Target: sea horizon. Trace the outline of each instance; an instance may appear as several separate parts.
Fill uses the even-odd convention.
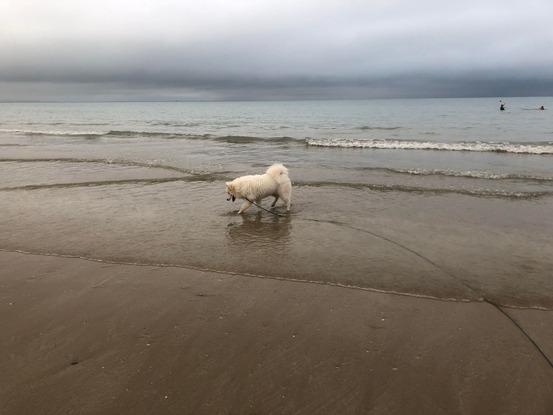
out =
[[[510,96],[494,95],[472,96],[428,96],[382,97],[354,98],[316,98],[264,99],[138,99],[134,100],[128,99],[118,99],[110,100],[106,99],[98,100],[91,99],[79,100],[64,99],[54,100],[0,100],[1,104],[41,103],[138,103],[140,102],[145,103],[188,103],[217,102],[221,103],[226,102],[232,103],[249,102],[307,102],[330,101],[347,101],[396,100],[436,100],[441,99],[445,100],[458,99],[490,99],[494,98],[501,99],[532,98],[553,98],[553,94],[545,94],[543,95],[514,95]]]

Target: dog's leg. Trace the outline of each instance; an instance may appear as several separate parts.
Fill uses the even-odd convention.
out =
[[[289,211],[290,210],[291,202],[289,198],[287,197],[282,197],[282,199],[284,203],[286,206],[287,211]]]
[[[287,199],[287,211],[290,211],[291,204],[292,190],[291,184],[288,190]]]
[[[287,188],[285,192],[280,192],[280,197],[283,201],[283,202],[286,207],[287,211],[291,210],[290,209],[291,203],[291,188]]]
[[[279,196],[277,195],[273,196],[275,197],[274,201],[272,202],[271,207],[274,207],[276,204],[279,198]]]
[[[252,204],[251,202],[247,201],[245,201],[240,208],[238,212],[239,215],[249,208]]]

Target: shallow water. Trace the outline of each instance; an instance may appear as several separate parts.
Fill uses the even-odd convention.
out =
[[[527,109],[539,105],[553,107],[552,98],[507,99],[508,111],[500,114],[493,99],[235,103],[156,103],[0,104],[0,248],[147,264],[170,264],[250,274],[254,276],[306,280],[448,299],[471,300],[486,298],[504,305],[553,308],[553,126],[551,112]],[[276,216],[253,208],[241,218],[235,214],[239,204],[225,201],[224,181],[242,174],[262,172],[274,160],[288,165],[294,184],[292,213]]]

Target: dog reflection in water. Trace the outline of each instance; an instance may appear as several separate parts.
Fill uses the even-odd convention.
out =
[[[240,220],[229,224],[227,228],[227,237],[232,240],[232,245],[246,246],[250,248],[257,246],[258,248],[265,246],[275,249],[279,246],[284,247],[290,240],[292,226],[291,225],[291,215],[281,216],[275,216],[261,213],[263,211],[259,211],[254,215],[243,215]]]

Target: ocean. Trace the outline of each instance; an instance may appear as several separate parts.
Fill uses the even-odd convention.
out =
[[[508,109],[500,112],[498,98],[344,101],[235,102],[0,103],[0,249],[86,258],[93,260],[186,267],[268,278],[304,281],[435,298],[446,301],[491,301],[507,307],[553,308],[553,98],[503,98]],[[226,201],[224,182],[243,174],[261,173],[273,162],[283,162],[289,169],[294,186],[291,213],[277,207],[280,217],[255,208],[237,217],[238,204]]]

